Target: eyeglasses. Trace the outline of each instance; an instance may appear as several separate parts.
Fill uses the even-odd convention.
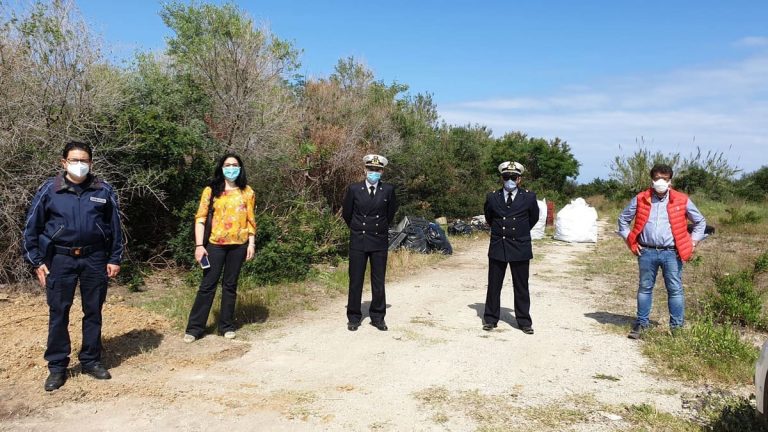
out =
[[[503,173],[501,176],[504,181],[512,180],[514,181],[518,180],[520,176],[517,174]]]
[[[87,159],[66,159],[67,163],[72,164],[76,164],[80,163],[87,164],[91,163],[91,160]]]

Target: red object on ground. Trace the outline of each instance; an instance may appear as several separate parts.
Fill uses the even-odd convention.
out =
[[[555,209],[554,202],[552,201],[547,201],[547,210],[546,223],[544,223],[548,226],[553,226],[554,222],[554,217]]]

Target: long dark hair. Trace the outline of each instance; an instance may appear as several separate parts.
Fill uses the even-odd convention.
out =
[[[209,185],[212,189],[212,193],[214,197],[219,197],[225,189],[225,178],[223,174],[223,166],[226,160],[231,157],[236,159],[240,167],[240,173],[235,182],[239,189],[243,190],[247,185],[247,180],[245,168],[241,158],[237,154],[231,153],[227,153],[220,158],[215,168],[213,179]]]

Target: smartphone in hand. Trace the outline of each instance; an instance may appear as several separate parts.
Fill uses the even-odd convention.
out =
[[[201,268],[205,269],[210,268],[210,263],[207,255],[203,255],[200,261]]]

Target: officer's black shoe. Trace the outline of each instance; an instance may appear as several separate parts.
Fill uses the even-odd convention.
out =
[[[66,372],[50,372],[50,373],[46,380],[44,385],[45,391],[52,391],[57,389],[63,386],[66,381],[67,375],[66,377]]]
[[[349,331],[356,331],[360,325],[360,322],[348,322],[347,327]]]
[[[497,324],[493,323],[494,324],[488,323],[484,324],[483,323],[482,329],[486,331],[491,331],[492,329],[497,327]]]
[[[371,325],[377,328],[378,330],[382,331],[386,331],[389,329],[388,328],[385,322],[383,320],[381,321],[371,321]]]
[[[100,363],[96,363],[88,366],[82,366],[82,373],[89,375],[97,379],[104,380],[111,379],[111,375],[107,369],[103,367]]]
[[[523,333],[530,335],[534,334],[534,331],[532,327],[530,326],[523,326],[520,328]]]

